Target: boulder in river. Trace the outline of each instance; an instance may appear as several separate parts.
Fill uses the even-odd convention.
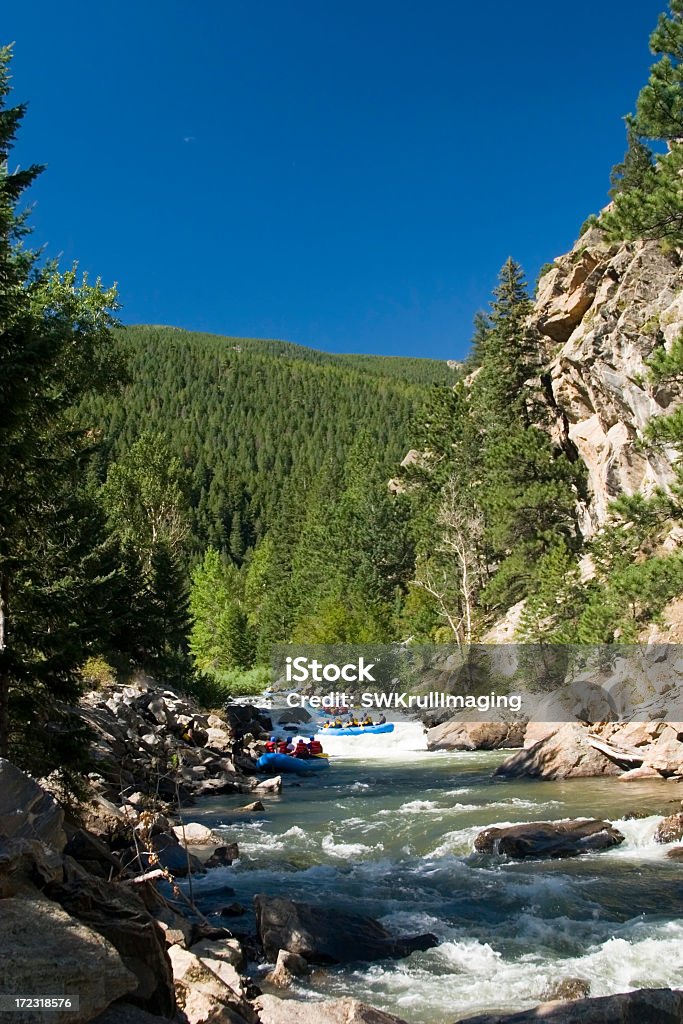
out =
[[[298,954],[284,950],[279,950],[275,967],[264,979],[271,985],[280,988],[289,988],[297,977],[305,976],[310,970],[307,960]]]
[[[474,842],[475,850],[482,853],[498,853],[515,859],[538,858],[563,858],[608,849],[621,844],[626,837],[607,821],[591,819],[578,819],[565,822],[538,822],[508,826],[487,828],[477,835]]]
[[[517,748],[522,747],[527,726],[527,721],[513,722],[476,722],[457,719],[451,719],[429,729],[427,735],[427,749],[432,750],[490,750],[502,748]]]
[[[463,1024],[680,1024],[683,1019],[683,992],[669,989],[642,989],[635,991],[602,997],[579,999],[568,1002],[549,1002],[521,1012],[484,1014],[467,1018]]]
[[[260,894],[254,897],[258,934],[268,960],[275,961],[281,949],[299,954],[312,964],[332,964],[406,957],[415,951],[428,949],[438,944],[437,938],[430,934],[408,937],[393,937],[376,919],[342,911],[330,912],[329,908],[292,901],[285,898]]]
[[[261,1024],[290,1024],[294,1021],[298,1024],[407,1024],[404,1020],[394,1015],[380,1010],[351,998],[311,1002],[298,1002],[293,1004],[292,1000],[279,998],[271,995],[261,995],[256,1001],[259,1013]],[[293,1005],[297,1010],[292,1013]]]
[[[591,744],[587,727],[575,722],[559,723],[531,723],[527,728],[524,748],[509,757],[495,771],[495,776],[509,778],[528,777],[548,779],[620,775],[622,769]]]
[[[679,812],[664,818],[657,827],[654,838],[656,842],[664,844],[674,842],[679,842],[683,837],[683,812]]]

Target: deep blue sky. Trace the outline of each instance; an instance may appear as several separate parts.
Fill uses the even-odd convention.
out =
[[[631,109],[651,62],[646,41],[665,0],[575,0],[571,5],[535,0],[460,3],[455,0],[204,0],[200,3],[152,0],[84,4],[82,0],[34,0],[3,11],[3,41],[15,41],[14,97],[31,103],[15,156],[22,162],[46,162],[49,168],[33,190],[35,239],[108,282],[119,281],[123,322],[163,323],[226,334],[280,338],[327,349],[458,358],[466,351],[474,312],[487,303],[498,269],[509,253],[522,262],[532,283],[541,264],[568,249],[585,217],[605,203],[610,166],[624,154],[623,115]]]

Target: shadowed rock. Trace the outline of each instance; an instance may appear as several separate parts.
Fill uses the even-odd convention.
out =
[[[415,951],[429,949],[439,942],[432,934],[395,938],[375,919],[340,911],[330,913],[329,909],[292,901],[285,898],[258,895],[254,898],[258,934],[268,959],[275,961],[280,950],[297,953],[311,963],[328,964],[378,960],[405,957]]]

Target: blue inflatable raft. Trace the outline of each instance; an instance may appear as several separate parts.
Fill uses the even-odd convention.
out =
[[[318,772],[329,768],[328,758],[324,757],[298,758],[285,754],[274,752],[272,753],[265,753],[259,757],[256,763],[257,769],[262,770],[303,774]]]
[[[330,736],[342,736],[374,734],[390,733],[394,731],[394,723],[383,723],[383,724],[361,727],[362,726],[355,727],[353,726],[338,728],[331,727],[320,730],[321,737]]]

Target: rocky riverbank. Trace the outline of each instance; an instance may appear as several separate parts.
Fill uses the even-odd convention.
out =
[[[177,885],[177,878],[203,876],[215,866],[228,867],[240,854],[230,835],[180,817],[179,808],[212,793],[245,794],[242,817],[260,811],[280,793],[280,779],[263,780],[253,774],[255,756],[260,752],[269,720],[249,707],[231,706],[221,715],[204,714],[185,697],[140,678],[130,686],[87,695],[81,711],[94,732],[94,763],[81,804],[64,806],[53,795],[54,779],[39,784],[6,761],[0,761],[0,992],[80,996],[80,1005],[59,1016],[64,1023],[96,1021],[100,1024],[148,1024],[171,1020],[184,1024],[400,1024],[402,1019],[349,997],[293,1003],[291,990],[313,973],[337,965],[386,963],[432,948],[438,941],[433,934],[399,936],[368,915],[337,910],[331,917],[320,906],[263,891],[255,897],[256,934],[239,931],[245,907],[229,900],[207,919],[191,901],[188,884]],[[483,829],[474,840],[475,857],[516,859],[563,858],[617,847],[625,837],[608,822],[581,820]],[[560,1022],[582,1020],[620,1021],[680,1020],[680,994],[667,990],[571,1001],[586,994],[585,984],[553,993],[565,999],[522,1014],[480,1017],[480,1022],[549,1020]],[[683,815],[675,813],[661,823],[657,837],[675,854],[683,831]],[[271,967],[259,990],[246,961]],[[23,1011],[11,1014],[16,1024],[45,1019],[41,1013]],[[456,1005],[444,1024],[462,1017]]]
[[[368,958],[402,957],[435,943],[434,936],[395,938],[373,919],[349,913],[340,930],[308,906],[263,895],[257,902],[258,936],[238,937],[221,922],[242,915],[246,909],[233,902],[209,922],[175,880],[229,865],[240,856],[236,843],[224,843],[208,827],[181,819],[178,809],[204,796],[243,792],[266,800],[281,791],[280,777],[263,780],[253,774],[255,757],[262,751],[270,720],[250,707],[228,706],[224,715],[204,714],[187,698],[139,677],[131,685],[87,694],[78,712],[92,729],[93,771],[88,775],[80,801],[61,804],[55,779],[38,782],[0,758],[0,993],[79,997],[79,1005],[59,1013],[62,1024],[149,1024],[166,1019],[185,1024],[272,1024],[291,1019],[291,1004],[261,992],[244,973],[248,955],[277,964],[268,979],[272,988],[284,988],[313,964],[337,963],[357,959],[359,950]],[[348,998],[315,1005],[316,1024],[326,1021],[362,1024],[401,1024],[400,1019]],[[23,1008],[11,1014],[15,1024],[44,1020],[42,1012]],[[245,814],[264,809],[259,798],[241,808]]]
[[[427,729],[427,747],[432,750],[488,750],[508,748],[519,748],[497,770],[497,775],[506,778],[523,777],[548,779],[611,776],[624,782],[647,778],[680,781],[683,777],[683,723],[661,721],[590,724],[582,721],[517,723],[495,722],[475,722],[452,719]]]

